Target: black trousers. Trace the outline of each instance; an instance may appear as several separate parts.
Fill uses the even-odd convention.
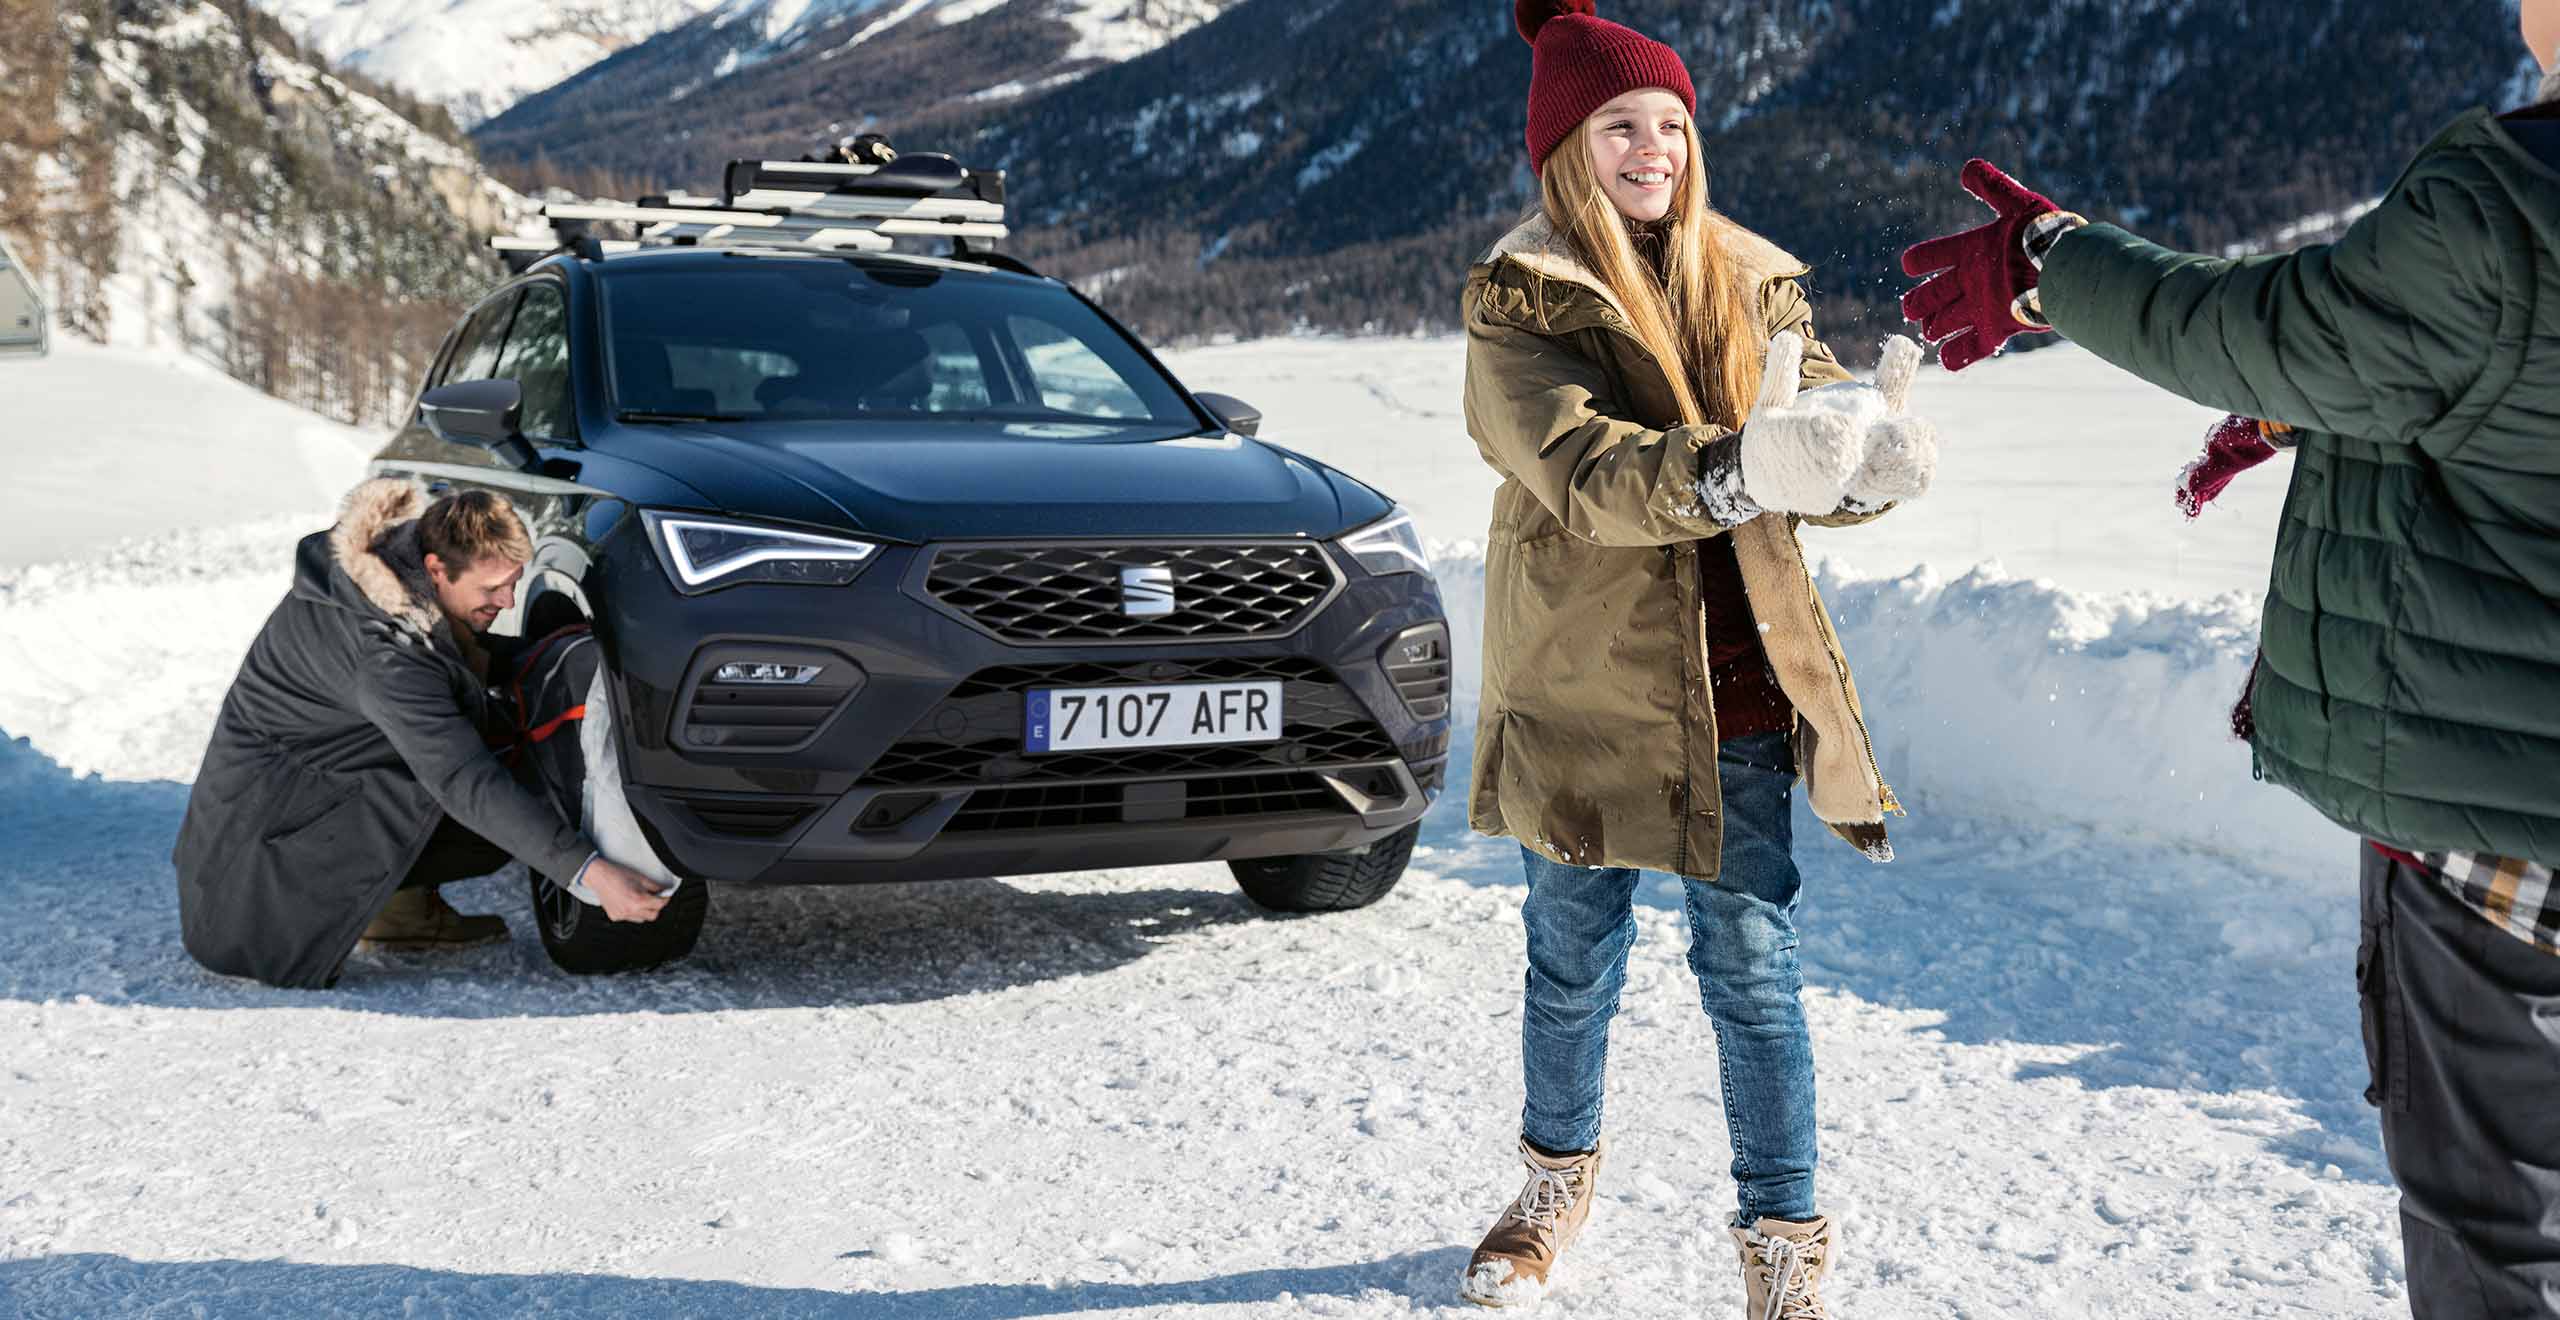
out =
[[[443,815],[422,853],[403,879],[399,888],[430,887],[490,874],[513,860],[509,854],[451,817]]]
[[[2435,879],[2366,847],[2362,875],[2362,933],[2357,968],[2372,1086],[2366,1098],[2379,1107],[2388,1160],[2402,1191],[2402,1224],[2412,1313],[2416,1320],[2549,1320],[2560,1317],[2560,958],[2515,938],[2460,902]]]

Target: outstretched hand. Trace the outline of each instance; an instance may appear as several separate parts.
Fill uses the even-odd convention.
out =
[[[1822,515],[1838,509],[1846,487],[1864,460],[1865,413],[1881,415],[1881,401],[1861,397],[1877,395],[1873,388],[1853,383],[1801,390],[1804,339],[1793,332],[1782,332],[1771,339],[1759,394],[1742,433],[1740,449],[1744,494],[1761,509]]]
[[[2023,315],[2022,300],[2037,287],[2041,272],[2027,245],[2030,233],[2044,218],[2066,216],[2051,200],[2025,187],[1987,161],[1976,158],[1963,167],[1961,184],[1995,213],[1991,222],[1962,232],[1921,242],[1904,251],[1902,262],[1906,275],[1925,278],[1902,298],[1905,318],[1920,325],[1922,337],[1939,347],[1941,363],[1954,372],[1995,354],[2014,336],[2049,328]]]

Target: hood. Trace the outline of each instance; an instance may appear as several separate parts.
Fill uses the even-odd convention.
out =
[[[1568,240],[1557,231],[1542,211],[1534,212],[1477,258],[1477,267],[1491,267],[1507,260],[1544,278],[1578,286],[1595,296],[1622,320],[1626,319],[1625,309],[1600,276],[1582,261]],[[1712,233],[1749,288],[1758,288],[1776,280],[1797,278],[1811,272],[1806,264],[1762,236],[1718,214],[1712,216]]]
[[[677,474],[728,513],[832,525],[907,542],[982,537],[1227,534],[1332,536],[1383,513],[1383,503],[1311,460],[1250,438],[1222,433],[1170,437],[1115,427],[1018,424],[997,428],[955,422],[811,420],[632,428],[624,430],[639,458]]]
[[[428,503],[427,491],[413,480],[378,477],[359,484],[343,499],[337,523],[328,531],[305,539],[297,555],[295,596],[353,611],[378,613],[426,638],[443,631],[445,616],[427,576],[416,521]]]

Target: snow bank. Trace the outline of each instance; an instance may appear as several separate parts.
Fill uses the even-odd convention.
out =
[[[1857,577],[1826,561],[1816,575],[1852,664],[1884,774],[1911,811],[2045,826],[2068,823],[2122,837],[2200,848],[2284,872],[2342,882],[2352,839],[2295,797],[2254,780],[2248,749],[2229,734],[2228,715],[2253,657],[2260,602],[2240,592],[2189,602],[2149,593],[2086,593],[2015,579],[1990,566],[1947,582],[1926,566],[1892,578]],[[1482,635],[1483,559],[1480,546],[1460,542],[1435,548],[1434,565],[1458,642],[1457,719],[1472,724],[1481,687],[1476,642]]]

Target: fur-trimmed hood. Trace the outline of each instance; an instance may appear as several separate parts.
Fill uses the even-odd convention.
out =
[[[342,502],[338,520],[328,535],[332,560],[370,605],[427,639],[446,631],[447,616],[438,602],[424,562],[417,521],[430,500],[425,489],[412,479],[384,477],[368,480],[353,488]]]
[[[1477,259],[1476,265],[1487,268],[1507,259],[1547,279],[1571,283],[1591,291],[1623,320],[1627,312],[1596,272],[1590,269],[1540,208],[1497,241]],[[1771,241],[1727,219],[1713,230],[1749,288],[1758,289],[1776,280],[1797,278],[1809,273],[1810,267]]]

